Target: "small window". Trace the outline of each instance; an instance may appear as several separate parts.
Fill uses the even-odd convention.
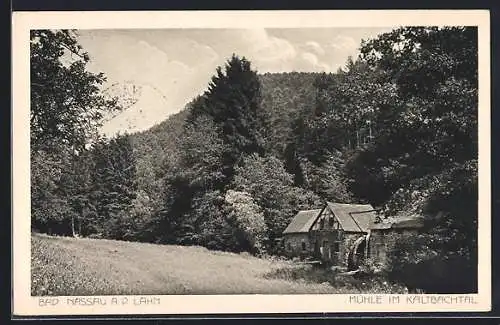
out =
[[[329,220],[329,227],[333,227],[334,225],[334,220],[335,219],[331,218]]]
[[[306,243],[304,242],[300,243],[302,244],[302,249],[303,251],[306,250]]]
[[[334,242],[333,247],[333,251],[338,253],[340,250],[340,243],[338,242]]]
[[[288,246],[287,244],[288,250],[292,250],[292,247],[290,242],[288,242]]]
[[[324,221],[326,220],[322,219],[320,221],[320,229],[324,229]]]

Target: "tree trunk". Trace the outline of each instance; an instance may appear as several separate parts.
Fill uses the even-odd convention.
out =
[[[72,233],[73,237],[77,237],[75,231],[75,219],[74,221],[75,217],[73,215],[71,218],[71,223]]]

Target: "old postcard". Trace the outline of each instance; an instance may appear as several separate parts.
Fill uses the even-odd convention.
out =
[[[485,10],[358,11],[34,12],[13,13],[13,313],[18,316],[57,315],[192,314],[489,311],[491,302],[490,202],[490,14]]]

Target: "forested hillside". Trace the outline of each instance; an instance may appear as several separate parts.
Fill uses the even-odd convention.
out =
[[[294,121],[300,117],[310,115],[313,111],[315,107],[316,94],[315,81],[320,75],[320,73],[308,73],[291,72],[287,73],[268,73],[259,75],[262,89],[262,97],[261,108],[265,114],[267,147],[268,151],[281,158],[284,154],[288,142],[295,137],[293,126]]]
[[[384,216],[419,215],[426,217],[428,232],[398,244],[393,273],[401,277],[408,265],[446,261],[445,270],[458,270],[467,291],[476,278],[477,258],[477,30],[473,28],[409,28],[398,29],[363,42],[359,58],[346,58],[346,68],[333,73],[280,73],[259,75],[246,58],[233,55],[224,66],[216,69],[206,92],[195,98],[179,113],[149,130],[131,135],[124,134],[112,139],[103,139],[94,134],[99,120],[106,110],[120,110],[115,101],[103,99],[97,86],[105,77],[85,72],[86,55],[68,67],[58,63],[58,52],[39,45],[49,42],[52,47],[70,47],[79,54],[82,50],[68,31],[31,33],[32,82],[43,85],[51,82],[53,70],[70,80],[76,79],[83,84],[80,92],[46,92],[45,88],[32,87],[32,226],[38,231],[58,234],[188,245],[200,245],[212,249],[259,254],[279,254],[281,233],[298,209],[320,208],[325,200],[340,202],[368,202],[379,208]],[[50,104],[61,111],[72,109],[72,119],[42,108]],[[83,102],[73,108],[74,100]]]

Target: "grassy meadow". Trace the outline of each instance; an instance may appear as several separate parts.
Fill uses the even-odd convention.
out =
[[[360,280],[338,281],[332,273],[321,269],[315,269],[308,265],[297,264],[290,261],[265,259],[242,254],[213,251],[197,246],[185,246],[163,245],[98,239],[55,237],[39,234],[33,234],[31,248],[31,294],[35,296],[50,295],[157,295],[182,294],[299,294],[303,293],[316,294],[348,293],[395,292],[386,284],[375,285]]]

